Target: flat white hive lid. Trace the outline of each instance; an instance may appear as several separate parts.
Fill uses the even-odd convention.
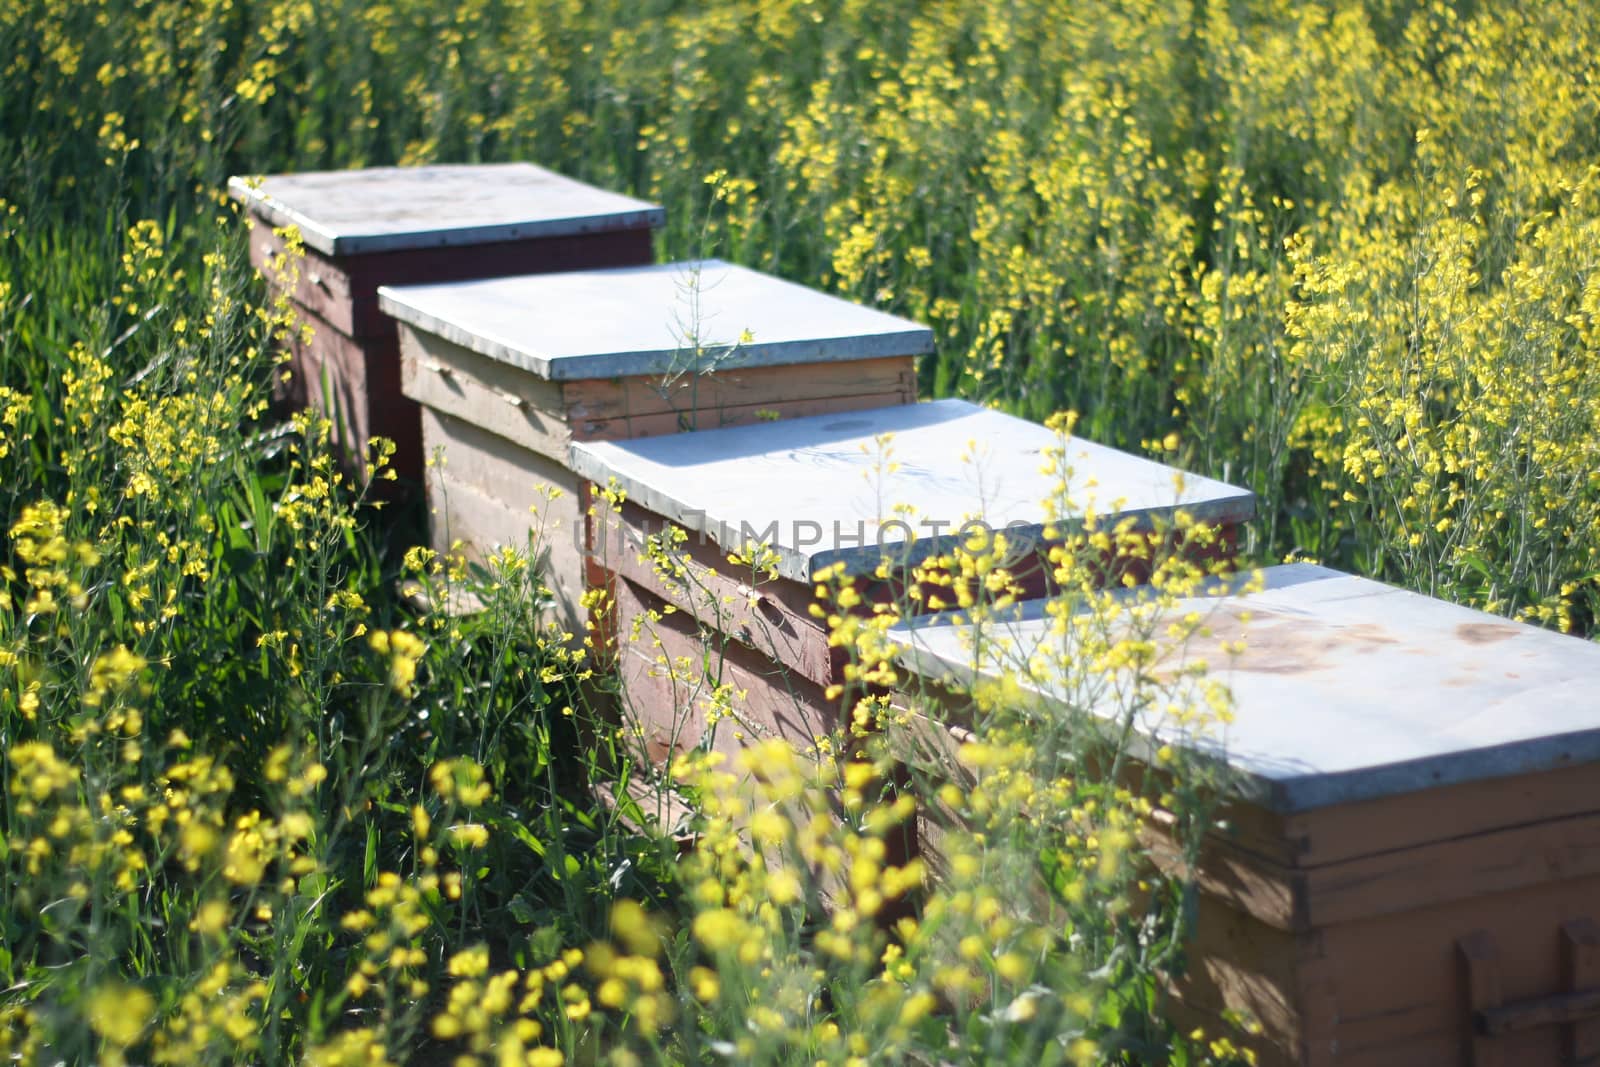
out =
[[[1048,520],[1044,504],[1060,487],[1060,478],[1042,473],[1046,450],[1057,444],[1057,434],[1041,425],[955,399],[625,441],[574,443],[570,463],[580,475],[601,486],[614,479],[632,501],[729,551],[765,540],[779,553],[781,576],[807,582],[821,569],[842,560],[848,573],[871,573],[885,556],[911,560],[950,550],[964,521],[980,521],[1025,543],[1040,537]],[[1092,492],[1098,510],[1151,519],[1185,508],[1197,518],[1218,523],[1243,521],[1253,515],[1254,496],[1246,490],[1187,474],[1179,491],[1176,469],[1074,437],[1068,444],[1072,496],[1082,506]],[[877,438],[887,433],[898,470],[882,472]],[[893,512],[900,503],[917,509],[910,519]]]
[[[509,277],[459,283],[380,287],[378,304],[385,313],[419,330],[445,338],[482,355],[552,380],[674,374],[694,369],[726,369],[917,355],[933,350],[933,335],[925,326],[756,271],[715,260]]]
[[[236,176],[229,179],[229,193],[274,226],[298,225],[306,246],[328,255],[348,255],[433,247],[455,246],[660,226],[666,215],[659,206],[589,185],[528,163],[369,168],[266,176],[258,181]]]
[[[1600,645],[1320,567],[1298,564],[1266,569],[1266,589],[1247,596],[1198,597],[1177,603],[1173,618],[1195,610],[1205,618],[1213,636],[1192,638],[1180,648],[1167,638],[1161,668],[1199,657],[1234,694],[1234,721],[1226,730],[1185,737],[1159,725],[1141,731],[1146,748],[1179,743],[1218,755],[1241,774],[1240,793],[1273,810],[1292,812],[1600,760]],[[909,669],[928,677],[965,679],[997,673],[996,660],[974,665],[970,628],[931,616],[907,621],[891,632]],[[1037,601],[988,633],[1010,639],[1005,661],[1066,653]],[[1064,694],[1021,678],[1024,687],[1058,707]],[[1222,652],[1219,643],[1244,638],[1247,648],[1235,661]],[[1110,706],[1089,710],[1114,716]]]

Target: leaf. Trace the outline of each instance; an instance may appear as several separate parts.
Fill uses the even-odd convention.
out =
[[[1468,553],[1458,557],[1459,562],[1488,582],[1492,582],[1494,578],[1487,563],[1479,555]]]
[[[561,952],[564,944],[564,938],[559,926],[547,925],[538,928],[528,937],[528,944],[535,960],[545,960],[552,959]]]
[[[546,845],[524,825],[515,821],[508,821],[502,828],[510,830],[513,836],[524,844],[537,856],[543,858],[546,854]]]
[[[377,868],[378,831],[375,823],[369,822],[366,828],[366,844],[363,868],[363,883],[365,887],[370,888],[376,885],[377,875]]]
[[[508,904],[508,910],[515,921],[524,925],[531,925],[536,922],[539,913],[531,904],[523,893],[517,893]]]
[[[107,589],[106,604],[110,615],[113,629],[117,632],[122,631],[125,614],[125,608],[122,596],[117,587],[112,586]]]

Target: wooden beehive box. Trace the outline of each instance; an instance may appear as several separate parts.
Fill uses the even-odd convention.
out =
[[[712,260],[632,268],[505,278],[458,284],[383,288],[381,308],[400,323],[404,395],[422,406],[424,449],[444,454],[427,478],[437,548],[464,541],[471,555],[524,540],[537,523],[560,616],[577,626],[583,589],[587,483],[568,468],[568,450],[574,442],[627,438],[916,401],[916,357],[933,349],[932,332],[919,324],[741,267]]]
[[[818,572],[836,564],[861,585],[866,599],[893,592],[893,582],[874,583],[871,577],[886,555],[903,563],[952,550],[969,520],[1006,533],[1019,552],[1019,573],[1036,552],[1047,524],[1044,501],[1059,489],[1059,480],[1044,473],[1045,452],[1059,442],[1053,430],[956,399],[667,437],[574,444],[573,467],[599,486],[614,481],[628,500],[591,528],[590,564],[613,579],[622,672],[641,749],[656,763],[704,742],[704,709],[719,681],[741,691],[738,721],[721,720],[708,744],[728,752],[753,739],[777,735],[804,749],[836,728],[840,701],[826,699],[826,687],[841,682],[842,654],[829,646],[825,625],[810,614]],[[1079,439],[1067,448],[1075,485],[1135,520],[1153,523],[1182,507],[1198,518],[1230,529],[1254,514],[1251,493],[1207,479],[1187,476],[1180,492],[1170,467]],[[678,575],[641,556],[641,544],[673,525],[687,532]],[[725,557],[759,541],[777,553],[777,578],[758,584]],[[667,665],[679,659],[710,664],[704,676],[668,671]],[[900,503],[917,508],[910,517],[892,510]],[[661,617],[639,626],[653,609]]]
[[[1271,567],[1262,593],[1180,602],[1173,613],[1203,612],[1212,637],[1163,651],[1172,664],[1200,655],[1233,691],[1236,718],[1224,737],[1146,736],[1149,746],[1166,741],[1202,746],[1237,772],[1226,832],[1216,832],[1202,859],[1198,919],[1189,974],[1178,990],[1182,1008],[1212,1021],[1228,1008],[1260,1021],[1262,1063],[1306,1065],[1562,1064],[1594,1062],[1600,1047],[1600,646],[1318,567]],[[897,630],[909,667],[927,677],[969,679],[980,671],[962,627],[928,618]],[[1049,622],[1036,607],[1005,628],[1020,656],[1046,647]],[[1218,644],[1241,637],[1248,647],[1231,663]],[[1049,708],[1054,694],[1030,685]]]
[[[273,229],[297,225],[306,251],[291,293],[297,310],[313,332],[310,342],[293,344],[289,379],[280,394],[296,407],[317,406],[335,419],[344,453],[356,471],[367,439],[377,434],[395,440],[394,468],[412,484],[420,477],[422,452],[418,406],[401,395],[397,331],[393,320],[378,312],[377,287],[648,263],[652,257],[652,230],[665,222],[661,207],[592,186],[526,163],[364,169],[229,179],[229,192],[247,206],[251,261],[266,274],[285,247]]]

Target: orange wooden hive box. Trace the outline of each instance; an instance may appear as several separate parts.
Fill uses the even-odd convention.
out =
[[[1262,1023],[1262,1063],[1308,1065],[1553,1065],[1600,1061],[1600,646],[1312,565],[1269,568],[1262,593],[1181,601],[1173,613],[1202,612],[1213,636],[1172,652],[1203,657],[1233,692],[1235,721],[1221,739],[1148,734],[1144,741],[1197,744],[1237,772],[1226,832],[1216,833],[1201,862],[1199,916],[1189,974],[1180,984],[1181,1008],[1207,1020],[1233,1009]],[[928,618],[898,629],[908,667],[929,679],[970,679],[995,667],[975,662],[968,628]],[[1050,622],[1036,604],[1005,628],[1016,648],[1049,651]],[[1230,663],[1217,643],[1243,637],[1247,649]],[[1033,685],[1047,710],[1060,695]]]
[[[732,753],[751,741],[777,736],[805,750],[839,728],[840,699],[827,699],[827,688],[843,681],[844,655],[829,647],[826,626],[810,613],[819,573],[838,564],[867,600],[894,592],[896,582],[873,579],[886,556],[900,575],[919,559],[948,552],[976,526],[1007,533],[1021,571],[1037,558],[1047,524],[1045,501],[1060,490],[1059,479],[1041,469],[1059,437],[1044,426],[958,400],[941,401],[664,437],[573,444],[573,469],[599,486],[614,482],[628,500],[591,527],[590,562],[612,580],[624,691],[640,748],[657,765],[696,746]],[[1180,490],[1174,468],[1075,438],[1066,449],[1075,488],[1090,486],[1105,508],[1147,525],[1170,519],[1179,508],[1229,531],[1254,514],[1250,492],[1203,478],[1185,476]],[[762,542],[775,554],[776,576],[766,580],[726,558]],[[669,566],[641,551],[647,542],[675,526],[687,535]],[[739,691],[732,718],[708,724],[705,712],[720,685]],[[697,665],[687,673],[670,669],[676,661]]]
[[[933,335],[925,326],[746,268],[708,260],[617,269],[522,276],[452,284],[382,288],[380,306],[400,324],[404,395],[421,406],[424,449],[444,459],[427,474],[434,546],[443,550],[459,539],[477,556],[499,545],[522,545],[537,525],[557,615],[581,633],[588,484],[568,467],[573,443],[703,430],[766,419],[915,402],[917,357],[933,349]]]
[[[357,471],[368,438],[379,434],[395,441],[394,470],[412,485],[420,479],[422,450],[418,406],[401,395],[398,338],[394,321],[379,312],[377,290],[381,285],[422,283],[647,263],[652,260],[652,231],[666,219],[661,207],[591,186],[528,163],[373,168],[229,179],[229,193],[247,207],[251,263],[268,275],[285,244],[273,229],[297,226],[305,248],[291,296],[302,320],[312,328],[311,341],[292,345],[289,381],[280,393],[292,406],[315,406],[335,419],[345,457]]]

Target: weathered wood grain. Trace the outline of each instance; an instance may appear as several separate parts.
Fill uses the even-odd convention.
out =
[[[558,532],[581,549],[584,539],[583,517],[588,502],[588,486],[556,461],[523,448],[480,427],[434,409],[422,408],[424,440],[429,446],[429,461],[436,461],[452,482],[463,482],[488,494],[506,507],[524,514],[548,535]],[[552,492],[561,494],[552,500]]]
[[[573,429],[564,416],[560,385],[508,368],[440,337],[404,327],[399,335],[405,396],[438,412],[478,427],[528,451],[564,464]]]
[[[625,579],[616,583],[616,609],[627,722],[647,759],[658,766],[699,746],[724,753],[731,760],[745,747],[770,738],[782,739],[804,753],[838,726],[837,701],[827,702],[820,688],[786,671],[782,666],[730,641],[705,644],[700,628],[682,612],[669,612],[666,603]],[[735,693],[724,709],[730,716],[709,724],[706,714],[717,686],[731,686]]]
[[[1239,847],[1277,862],[1310,867],[1462,836],[1600,810],[1600,763],[1586,762],[1536,773],[1522,774],[1286,814],[1242,804],[1229,804],[1222,816],[1230,825],[1230,835]]]
[[[1188,1011],[1208,1027],[1208,1032],[1229,1034],[1256,1052],[1263,1067],[1301,1063],[1300,1047],[1305,1027],[1305,994],[1299,985],[1299,969],[1317,954],[1316,938],[1269,926],[1205,893],[1198,898],[1195,929],[1187,948],[1188,969],[1172,986],[1173,1001],[1168,1010],[1177,1017]],[[1252,1041],[1221,1022],[1224,1011],[1237,1012],[1259,1024],[1263,1032]]]
[[[1571,993],[1600,991],[1600,923],[1586,915],[1563,923],[1561,930],[1560,955],[1563,988]],[[1562,1051],[1568,1062],[1574,1064],[1600,1060],[1600,1017],[1592,1016],[1574,1021],[1562,1029]],[[1600,913],[1600,901],[1596,901],[1596,911]]]
[[[561,486],[564,494],[548,502],[538,499],[542,511],[536,515],[525,506],[509,503],[493,490],[456,479],[449,464],[427,468],[431,546],[442,553],[459,549],[468,559],[480,561],[502,546],[527,551],[531,543],[536,551],[535,560],[554,596],[549,615],[574,633],[582,634],[585,615],[581,602],[585,587],[581,541],[584,518],[582,503],[584,487],[563,468],[544,460],[543,468],[527,472],[547,483]],[[463,461],[468,470],[475,469],[472,461]],[[490,474],[490,480],[498,480],[499,474]]]
[[[917,395],[915,357],[900,356],[795,366],[734,368],[696,377],[688,375],[669,380],[661,376],[631,376],[619,378],[579,379],[563,383],[564,400],[575,423],[584,424],[666,413],[680,413],[691,419],[697,413],[789,402],[896,394],[899,403],[912,403]]]
[[[1600,813],[1542,822],[1306,869],[1304,875],[1304,904],[1297,919],[1308,928],[1438,907],[1455,902],[1515,892],[1577,878],[1600,876]]]
[[[828,648],[826,631],[808,610],[814,599],[811,586],[773,578],[751,586],[747,567],[744,574],[717,549],[693,536],[670,553],[674,568],[663,567],[645,555],[645,542],[664,533],[664,524],[630,502],[621,509],[598,512],[589,550],[592,557],[608,570],[680,609],[691,619],[722,635],[758,650],[774,665],[779,665],[822,688],[838,680],[835,653]]]
[[[281,384],[284,397],[293,405],[320,411],[334,421],[335,439],[348,471],[363,477],[368,442],[376,435],[391,439],[397,448],[389,464],[407,485],[415,485],[421,470],[419,407],[401,393],[398,350],[394,338],[371,338],[359,342],[311,312],[302,310],[299,318],[312,331],[308,342],[297,332],[290,343],[289,381]],[[378,482],[376,488],[383,490],[387,483]]]
[[[756,403],[679,412],[662,412],[602,420],[574,418],[572,422],[574,440],[622,440],[768,423],[784,419],[869,410],[910,402],[904,393],[893,392],[849,395],[797,400],[776,398]],[[791,368],[797,377],[811,368]]]

